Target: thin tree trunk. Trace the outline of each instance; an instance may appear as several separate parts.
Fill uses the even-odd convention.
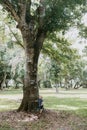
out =
[[[56,87],[55,85],[56,89],[56,93],[58,94],[59,92],[58,87],[58,83],[59,82],[55,81]]]
[[[0,81],[0,90],[2,90],[2,83]]]
[[[3,78],[0,82],[0,90],[4,89],[3,88],[2,84],[3,82]]]

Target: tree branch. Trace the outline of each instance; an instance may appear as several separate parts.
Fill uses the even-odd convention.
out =
[[[40,4],[39,7],[38,7],[36,12],[38,17],[38,24],[40,28],[42,28],[44,23],[45,10],[44,4],[44,0],[40,0]]]
[[[18,4],[19,6],[18,14],[20,17],[20,21],[23,25],[24,24],[27,22],[25,21],[26,15],[26,1],[20,0],[19,0]]]
[[[1,1],[2,6],[9,12],[10,12],[13,17],[14,17],[15,21],[19,22],[20,19],[15,10],[13,6],[9,1],[10,0],[5,0]]]
[[[30,15],[31,17],[30,10],[31,4],[31,0],[27,0],[26,5],[26,22],[29,23],[30,21]]]
[[[11,29],[9,25],[7,25],[10,31],[13,35],[16,40],[18,45],[20,45],[24,50],[24,47],[21,42],[16,35]]]

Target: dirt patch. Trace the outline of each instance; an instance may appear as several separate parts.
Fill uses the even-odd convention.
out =
[[[15,111],[1,112],[0,113],[0,130],[87,130],[87,118],[83,118],[76,115],[72,113],[64,111],[59,111],[45,110],[41,115],[28,113],[20,112],[19,113]]]

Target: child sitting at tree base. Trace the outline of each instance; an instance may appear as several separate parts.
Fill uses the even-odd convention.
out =
[[[43,100],[42,96],[39,96],[38,101],[38,106],[40,114],[43,112],[44,108],[43,104]]]

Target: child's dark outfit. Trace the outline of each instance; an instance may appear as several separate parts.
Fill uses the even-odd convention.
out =
[[[43,104],[43,100],[44,99],[40,98],[38,100],[38,106],[40,111],[42,112],[43,108],[44,110]]]

